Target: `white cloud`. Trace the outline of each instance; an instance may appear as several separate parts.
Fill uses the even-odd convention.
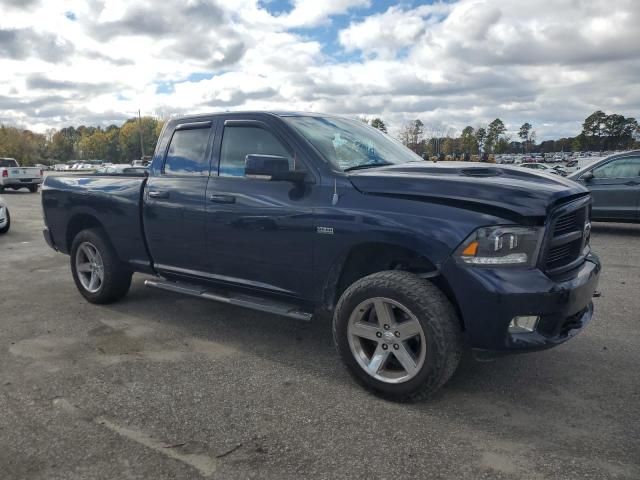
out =
[[[406,120],[419,117],[428,125],[461,128],[468,124],[476,126],[500,116],[512,131],[525,121],[535,124],[539,137],[576,134],[583,118],[597,108],[640,117],[640,3],[636,0],[601,1],[547,0],[526,3],[519,0],[467,0],[408,8],[404,3],[364,18],[361,13],[377,4],[368,0],[296,0],[288,12],[271,14],[255,0],[227,2],[209,0],[167,1],[73,0],[66,2],[4,2],[0,19],[0,120],[39,129],[71,123],[103,123],[127,117],[141,107],[144,112],[162,114],[234,109],[292,109],[381,116],[396,129]],[[309,27],[330,34],[335,15],[346,15],[349,23],[335,38],[311,37]],[[76,22],[64,17],[69,10],[76,15]],[[197,80],[188,80],[193,73],[202,73]],[[343,51],[332,54],[337,44]]]
[[[399,6],[393,6],[383,13],[372,15],[361,21],[351,23],[349,27],[341,31],[339,35],[339,40],[342,46],[348,51],[359,50],[367,54],[374,54],[384,57],[393,57],[400,49],[412,46],[424,35],[428,27],[433,25],[453,7],[448,4],[434,4],[406,10]]]
[[[289,13],[279,17],[282,21],[283,25],[290,27],[312,27],[327,22],[330,16],[338,14],[343,14],[355,7],[364,7],[370,5],[371,0],[293,0],[294,9]]]

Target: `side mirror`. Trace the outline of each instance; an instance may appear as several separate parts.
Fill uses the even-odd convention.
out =
[[[303,181],[305,177],[305,173],[301,171],[291,171],[289,168],[289,161],[286,157],[274,155],[250,154],[245,157],[245,176],[251,178],[259,178],[274,181],[290,181],[295,183]]]
[[[594,177],[592,171],[586,171],[582,176],[581,174],[580,179],[584,181],[586,183],[590,182]]]

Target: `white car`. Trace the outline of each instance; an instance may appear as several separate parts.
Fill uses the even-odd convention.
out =
[[[1,196],[0,199],[0,234],[4,234],[8,232],[10,227],[10,216],[8,208],[5,202]]]

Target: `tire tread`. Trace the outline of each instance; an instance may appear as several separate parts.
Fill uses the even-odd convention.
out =
[[[393,270],[375,273],[362,278],[348,287],[339,300],[334,313],[333,329],[334,341],[341,359],[355,379],[366,388],[381,396],[397,401],[413,402],[426,399],[445,384],[455,372],[462,356],[462,344],[460,324],[455,310],[450,302],[436,285],[409,272]],[[420,312],[412,312],[418,316],[427,317],[438,353],[435,357],[436,364],[432,369],[433,374],[414,390],[408,393],[397,394],[381,391],[352,370],[350,364],[352,352],[338,347],[338,321],[347,321],[351,313],[344,311],[353,296],[359,293],[364,289],[375,290],[394,290],[409,298]]]

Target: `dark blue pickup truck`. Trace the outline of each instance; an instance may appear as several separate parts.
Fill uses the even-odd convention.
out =
[[[52,248],[70,255],[72,275],[81,294],[92,303],[114,302],[127,294],[134,271],[152,275],[148,286],[306,320],[321,312],[333,312],[334,342],[343,361],[358,382],[380,395],[397,400],[422,399],[442,386],[454,374],[464,346],[484,355],[544,349],[562,343],[583,329],[593,316],[592,297],[597,285],[601,265],[589,246],[591,199],[588,190],[573,181],[523,169],[483,164],[426,162],[390,137],[356,120],[315,114],[250,112],[192,116],[169,121],[161,134],[147,175],[47,176],[42,193],[46,241]]]

